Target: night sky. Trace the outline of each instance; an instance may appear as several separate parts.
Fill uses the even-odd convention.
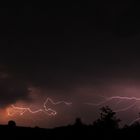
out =
[[[21,3],[23,2],[13,3],[13,2],[0,4],[0,123],[3,124],[12,119],[16,121],[18,125],[29,126],[52,127],[68,124],[73,122],[76,117],[81,117],[84,123],[92,123],[98,116],[100,107],[104,105],[108,105],[114,109],[119,110],[135,103],[135,100],[127,100],[119,101],[119,99],[114,99],[100,106],[95,106],[92,104],[97,104],[105,100],[105,98],[115,96],[140,98],[140,23],[140,4],[124,0],[111,1],[107,0],[94,0],[94,2],[87,1],[83,2],[70,1],[65,3],[58,1],[57,2],[37,3]],[[55,102],[61,101],[72,102],[70,106],[63,104],[54,105],[49,103],[49,107],[57,111],[57,116],[50,116],[41,112],[34,114],[27,111],[24,115],[20,115],[16,112],[13,116],[7,116],[7,109],[13,104],[19,107],[29,107],[33,110],[37,110],[43,107],[43,102],[49,97]],[[129,122],[134,119],[137,118],[140,111],[140,101],[126,111],[117,112],[120,118],[125,122]]]

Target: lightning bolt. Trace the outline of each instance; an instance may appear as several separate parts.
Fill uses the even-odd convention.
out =
[[[15,113],[20,113],[18,114],[22,115],[27,111],[33,114],[38,113],[44,111],[41,109],[34,111],[33,111],[29,108],[22,107],[18,107],[14,105],[11,105],[11,108],[8,108],[8,114],[9,116],[13,116]]]
[[[134,102],[134,103],[130,105],[125,108],[119,109],[114,111],[117,112],[123,112],[128,110],[135,106],[137,102]]]
[[[43,108],[37,109],[39,110],[32,111],[34,110],[30,110],[32,109],[28,107],[20,107],[13,105],[10,106],[7,110],[8,116],[12,116],[16,114],[17,113],[20,115],[22,115],[27,112],[32,113],[30,114],[35,114],[41,112],[45,113],[46,115],[46,112],[49,116],[53,116],[57,115],[57,111],[53,110],[52,108],[48,108],[47,106],[49,102],[54,105],[64,104],[68,106],[69,106],[73,103],[69,102],[62,101],[54,102],[51,98],[47,98],[43,104]]]
[[[136,122],[140,121],[140,117],[139,117],[135,119],[129,123],[130,126],[134,124]]]
[[[85,103],[84,104],[92,106],[104,106],[102,105],[107,104],[111,101],[114,101],[114,104],[116,108],[117,108],[119,104],[125,101],[131,101],[127,107],[122,107],[124,108],[113,110],[118,113],[119,112],[124,112],[134,107],[139,103],[140,103],[140,98],[135,97],[131,97],[117,96],[113,96],[111,97],[104,97],[104,100],[98,103],[87,102]],[[131,121],[129,125],[131,125],[136,122],[140,120],[140,116],[139,118],[134,119],[136,120]]]
[[[94,103],[90,103],[88,102],[84,104],[96,106],[100,106],[109,102],[110,101],[112,101],[114,99],[118,99],[119,100],[117,104],[117,105],[121,103],[121,102],[125,100],[129,100],[140,101],[140,98],[133,97],[129,97],[118,96],[114,96],[110,97],[106,98],[108,97],[104,97],[105,99],[105,101],[102,101],[96,104]]]

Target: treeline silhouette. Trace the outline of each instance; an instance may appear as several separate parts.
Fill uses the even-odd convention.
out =
[[[59,127],[51,129],[46,129],[37,127],[33,128],[27,127],[22,127],[16,126],[16,122],[12,121],[12,120],[8,122],[8,125],[0,125],[0,138],[3,139],[37,139],[42,140],[65,139],[108,139],[112,140],[125,139],[138,139],[140,136],[140,123],[138,122],[136,122],[129,126],[127,125],[121,128],[120,129],[119,124],[121,120],[116,117],[116,113],[111,109],[107,106],[106,107],[102,107],[101,110],[99,119],[93,122],[93,124],[88,125],[84,124],[80,118],[78,118],[76,119],[74,124],[61,127]]]

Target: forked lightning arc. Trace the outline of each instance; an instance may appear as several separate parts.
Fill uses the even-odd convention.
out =
[[[57,105],[62,104],[69,106],[73,103],[69,102],[63,101],[54,102],[51,98],[47,98],[43,104],[43,108],[41,108],[37,110],[33,111],[31,108],[27,107],[21,107],[13,105],[10,106],[7,110],[8,116],[12,116],[18,113],[20,115],[22,115],[27,112],[34,114],[41,112],[42,112],[49,115],[49,116],[53,116],[57,115],[57,111],[53,110],[52,108],[48,108],[47,105],[49,102],[53,104],[53,105]]]
[[[123,107],[120,109],[113,110],[116,112],[124,112],[134,107],[139,103],[140,103],[140,98],[135,97],[131,97],[117,96],[113,96],[111,97],[104,97],[104,100],[100,102],[95,104],[96,103],[87,102],[83,104],[86,104],[92,106],[102,106],[107,104],[111,101],[115,101],[114,104],[116,107],[121,103],[125,101],[132,101],[125,107]],[[140,119],[140,117],[139,117],[135,119],[130,122],[130,126],[131,125],[137,121],[139,121]]]
[[[49,116],[53,116],[57,115],[57,111],[49,107],[47,107],[47,106],[49,102],[53,104],[53,105],[57,105],[62,104],[69,106],[73,103],[69,102],[63,101],[54,102],[51,98],[47,98],[43,104],[43,107],[39,109],[34,111],[29,107],[21,107],[13,105],[10,106],[7,110],[8,115],[11,116],[12,116],[18,113],[20,115],[24,115],[24,113],[28,112],[34,114],[41,112],[42,112],[49,115]],[[111,96],[113,97],[104,97],[104,100],[98,103],[94,103],[88,102],[84,103],[84,104],[92,106],[103,106],[107,104],[111,101],[114,101],[115,100],[114,104],[117,108],[118,106],[118,105],[125,101],[132,101],[127,106],[120,109],[113,110],[116,112],[123,112],[128,110],[134,107],[139,103],[140,103],[140,98],[134,97],[115,96]],[[130,125],[140,120],[140,117],[136,118],[136,119],[131,121],[130,124]]]

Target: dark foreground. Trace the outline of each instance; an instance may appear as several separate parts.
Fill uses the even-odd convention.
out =
[[[62,140],[73,140],[75,139],[80,140],[84,139],[87,140],[89,139],[96,140],[100,139],[105,140],[117,140],[121,139],[125,140],[132,139],[130,140],[140,139],[140,123],[136,122],[129,126],[125,126],[122,128],[119,127],[119,123],[121,120],[116,117],[116,113],[112,111],[109,107],[105,107],[101,108],[100,118],[95,121],[90,125],[86,125],[82,122],[80,118],[77,118],[74,124],[56,128],[52,129],[44,129],[37,127],[33,128],[23,127],[17,127],[15,122],[13,121],[9,121],[8,125],[1,125],[0,128],[0,138],[5,140],[6,139],[14,139],[16,140],[27,139],[50,140],[55,140],[53,139]]]
[[[84,140],[91,139],[109,139],[113,140],[126,139],[132,139],[132,140],[140,138],[140,125],[137,126],[120,129],[112,130],[108,129],[100,130],[95,129],[93,126],[69,126],[52,129],[31,128],[19,127],[1,126],[0,125],[0,130],[1,138],[4,139],[18,139],[16,140],[25,139],[35,139],[42,140],[65,139],[65,140],[70,139],[72,140],[77,139],[86,139]]]

